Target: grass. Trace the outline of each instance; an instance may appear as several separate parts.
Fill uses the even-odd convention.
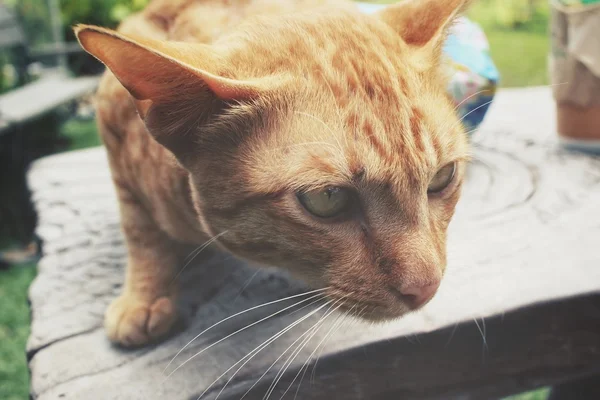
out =
[[[540,389],[508,397],[504,400],[545,400],[549,397],[550,389],[548,388]]]
[[[27,290],[35,275],[34,265],[25,265],[0,272],[0,298],[3,302],[0,306],[0,399],[7,400],[18,400],[27,399],[29,395],[29,375],[24,351],[29,331],[29,308],[27,300]]]
[[[469,12],[469,17],[482,26],[489,40],[492,58],[500,71],[501,79],[500,86],[507,87],[541,85],[547,84],[547,63],[546,59],[549,49],[549,41],[547,32],[548,14],[548,6],[546,1],[540,2],[537,12],[529,22],[513,28],[507,27],[498,21],[494,0],[478,0]],[[29,378],[24,350],[29,330],[29,312],[27,302],[27,289],[35,274],[35,269],[32,265],[0,271],[0,359],[0,400],[15,400],[28,398]],[[100,145],[94,121],[71,120],[62,127],[62,134],[71,140],[70,151]],[[509,400],[546,400],[548,393],[547,388],[510,397]],[[390,0],[375,0],[374,3],[391,3],[396,1]]]
[[[526,23],[513,27],[508,27],[497,20],[496,13],[491,0],[481,0],[474,3],[469,12],[469,17],[480,25],[486,34],[490,45],[491,56],[500,72],[501,86],[506,87],[518,87],[544,85],[548,85],[547,58],[550,48],[548,29],[549,9],[548,2],[540,2],[531,20]]]
[[[95,122],[91,120],[76,120],[72,119],[64,124],[61,131],[62,135],[70,140],[69,150],[77,150],[97,146],[101,144],[101,141],[98,134]]]

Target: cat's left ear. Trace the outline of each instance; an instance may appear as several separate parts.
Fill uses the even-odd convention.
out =
[[[157,141],[170,150],[181,161],[185,154],[193,151],[193,144],[199,141],[197,136],[202,133],[202,126],[225,112],[232,103],[248,101],[267,96],[285,85],[285,76],[273,76],[242,80],[234,78],[236,74],[226,59],[218,54],[211,46],[200,44],[162,41],[145,38],[133,38],[111,30],[93,26],[80,25],[74,29],[83,48],[106,65],[132,96],[139,113],[147,128]]]
[[[404,0],[396,4],[388,7],[379,13],[379,17],[398,33],[407,44],[415,50],[421,61],[436,63],[441,54],[443,45],[450,27],[457,17],[466,10],[472,0]]]

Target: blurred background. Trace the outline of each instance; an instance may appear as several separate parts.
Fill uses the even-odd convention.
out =
[[[35,216],[29,202],[27,189],[24,185],[24,172],[31,161],[41,156],[99,145],[90,96],[84,96],[26,123],[20,130],[27,133],[21,144],[22,156],[17,164],[7,161],[14,150],[14,139],[0,133],[0,400],[29,399],[29,379],[24,350],[29,330],[29,311],[27,301],[27,289],[35,275],[35,264],[41,248],[34,235]],[[73,77],[99,74],[103,68],[94,59],[77,49],[71,27],[81,22],[109,27],[114,27],[129,14],[143,8],[149,0],[0,0],[0,6],[17,17],[26,38],[27,52],[38,55],[28,63],[25,80],[19,68],[19,54],[8,46],[4,48],[0,37],[0,96],[42,77],[59,67]],[[491,55],[501,75],[499,87],[518,87],[546,85],[548,81],[547,60],[549,49],[549,0],[477,0],[467,16],[482,27],[490,44]],[[521,400],[541,400],[547,397],[547,389],[512,397]],[[372,3],[393,3],[385,0]]]

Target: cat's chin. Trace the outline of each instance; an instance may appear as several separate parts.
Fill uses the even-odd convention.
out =
[[[391,306],[380,304],[356,302],[346,302],[338,309],[344,313],[353,316],[358,319],[373,323],[384,323],[393,321],[398,319],[413,311],[406,307],[400,304],[395,304]]]

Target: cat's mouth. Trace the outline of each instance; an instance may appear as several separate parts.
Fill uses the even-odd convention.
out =
[[[339,311],[356,318],[373,322],[383,322],[393,320],[401,317],[411,311],[409,307],[400,302],[394,301],[390,303],[382,301],[369,300],[357,298],[350,293],[340,294],[341,290],[337,289],[334,294],[328,294],[328,297],[332,299],[337,305]]]

